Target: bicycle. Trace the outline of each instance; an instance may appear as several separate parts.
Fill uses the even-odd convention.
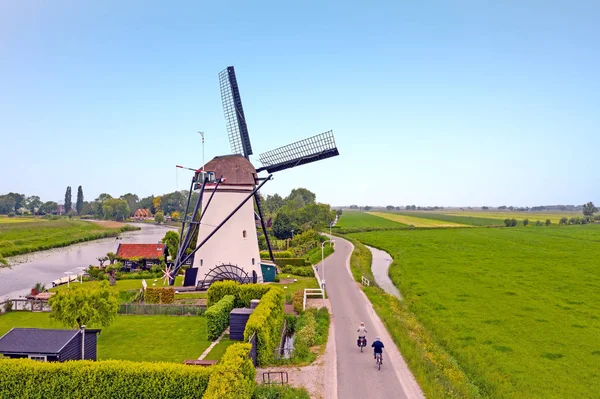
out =
[[[376,356],[376,362],[378,366],[379,371],[380,370],[382,362],[382,355],[381,353],[377,353]]]
[[[363,336],[359,336],[358,341],[357,343],[360,348],[360,351],[363,352],[363,348],[366,347],[367,341],[366,343],[366,338]]]

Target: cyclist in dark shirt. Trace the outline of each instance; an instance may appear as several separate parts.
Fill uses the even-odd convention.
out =
[[[384,344],[381,342],[380,337],[377,337],[375,341],[373,342],[371,346],[374,348],[374,358],[376,358],[377,353],[382,354],[383,352]]]

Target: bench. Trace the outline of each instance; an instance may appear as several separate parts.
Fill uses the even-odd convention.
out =
[[[184,364],[187,365],[203,366],[206,367],[211,366],[216,364],[218,362],[215,360],[184,360]]]

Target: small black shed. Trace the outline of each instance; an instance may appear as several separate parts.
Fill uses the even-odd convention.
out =
[[[244,308],[234,308],[230,313],[230,339],[233,340],[242,341],[244,338],[244,331],[248,320],[254,309]]]
[[[100,332],[99,329],[66,330],[50,329],[24,328],[13,328],[0,338],[0,354],[10,358],[28,358],[39,361],[56,361],[63,362],[69,360],[81,360],[85,355],[85,360],[96,360],[97,356],[97,337]],[[82,346],[82,337],[84,341]]]

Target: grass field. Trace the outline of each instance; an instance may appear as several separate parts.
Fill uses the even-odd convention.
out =
[[[233,341],[229,339],[229,334],[225,334],[219,343],[213,347],[213,348],[209,353],[203,360],[220,360],[229,346],[240,341]]]
[[[336,226],[340,228],[349,228],[372,227],[390,228],[408,226],[403,224],[364,212],[356,211],[345,211],[340,218]]]
[[[484,397],[503,398],[593,398],[600,392],[600,379],[598,373],[600,360],[600,225],[541,228],[481,229],[448,229],[372,232],[350,235],[367,244],[386,250],[394,259],[389,275],[400,289],[410,310],[427,329],[435,341],[451,355]]]
[[[63,219],[57,220],[50,220],[27,218],[0,218],[0,258],[58,247],[62,247],[81,242],[107,237],[117,236],[121,232],[127,230],[135,230],[135,227],[119,224],[120,227],[107,226],[97,223],[84,221]]]
[[[573,217],[583,217],[582,212],[505,212],[499,211],[495,212],[485,211],[453,211],[451,212],[441,212],[447,215],[456,216],[503,220],[507,218],[513,218],[519,221],[526,219],[534,222],[538,220],[545,222],[546,219],[550,219],[552,223],[557,224],[562,217],[572,218]]]
[[[405,214],[394,213],[388,212],[369,212],[368,214],[383,218],[389,220],[406,225],[412,225],[416,227],[466,227],[467,225],[452,222],[428,219],[414,216],[408,216]]]
[[[182,363],[184,359],[197,359],[210,344],[207,340],[206,321],[205,317],[193,316],[119,316],[110,327],[102,329],[98,339],[98,360],[115,359],[137,361],[161,361]],[[50,320],[49,313],[12,312],[0,316],[0,337],[14,327],[56,328],[64,330],[65,327],[54,321]]]
[[[402,215],[417,217],[421,219],[429,219],[437,221],[455,223],[463,225],[478,226],[492,226],[496,225],[500,226],[504,226],[503,219],[486,218],[482,217],[448,214],[418,211],[406,211],[404,212],[397,212]]]

